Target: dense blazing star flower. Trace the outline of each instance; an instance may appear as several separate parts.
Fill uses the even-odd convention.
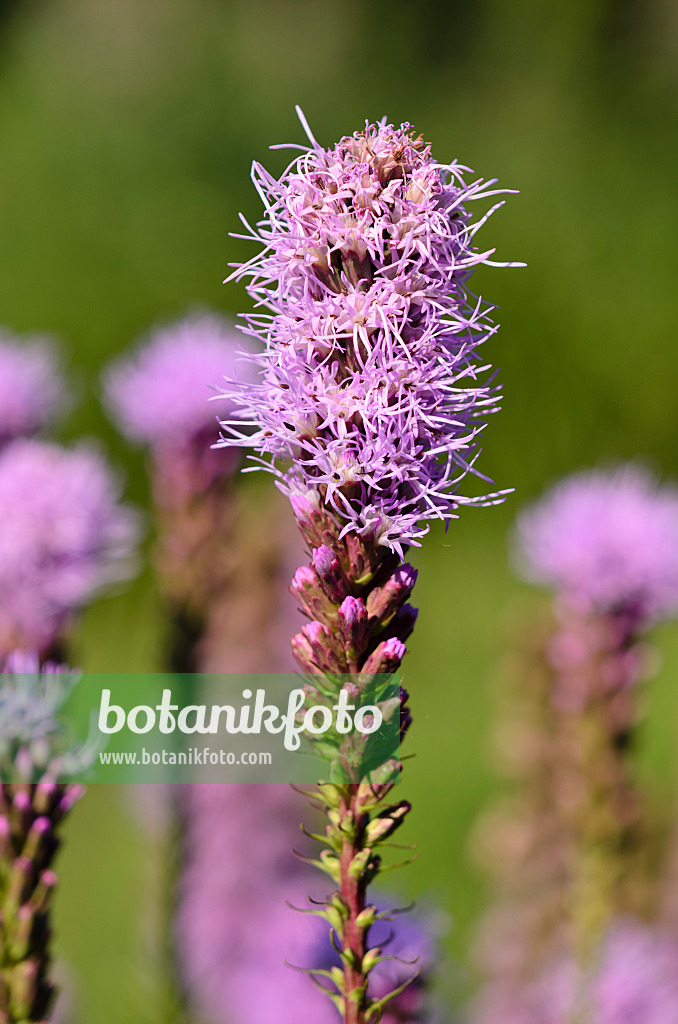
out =
[[[640,618],[651,621],[678,613],[678,488],[661,488],[650,474],[638,466],[628,465],[609,472],[595,471],[577,474],[562,481],[544,498],[522,514],[517,529],[518,563],[528,580],[554,588],[585,611],[610,612],[628,607],[635,609]]]
[[[0,622],[0,648],[25,647],[47,648],[72,612],[84,604],[101,586],[128,576],[139,531],[136,514],[119,503],[119,486],[103,456],[87,447],[67,449],[54,444],[32,440],[13,441],[0,455]]]
[[[265,206],[264,218],[249,236],[265,246],[258,256],[237,268],[233,277],[246,279],[256,311],[246,318],[248,333],[264,342],[263,352],[252,359],[260,374],[256,385],[228,380],[222,392],[232,407],[223,420],[223,444],[254,448],[256,463],[274,472],[280,489],[288,495],[312,560],[297,570],[290,589],[310,622],[292,640],[294,656],[307,675],[306,694],[332,708],[343,690],[349,703],[377,704],[384,720],[397,723],[402,737],[410,723],[405,689],[385,687],[401,664],[417,613],[407,602],[416,581],[416,570],[402,563],[404,550],[427,534],[430,520],[450,521],[459,505],[477,501],[457,493],[458,483],[473,467],[484,420],[497,409],[498,395],[478,350],[495,332],[488,307],[467,293],[468,276],[491,255],[477,249],[468,204],[497,194],[492,182],[465,181],[466,167],[438,164],[408,124],[395,128],[384,120],[324,150],[306,129],[311,143],[277,181],[255,163],[254,180]],[[370,761],[369,742],[361,749],[335,736],[330,774],[337,782],[323,784],[311,798],[329,818],[320,863],[336,887],[324,914],[342,951],[342,970],[325,975],[326,990],[348,1024],[371,1024],[381,1019],[393,991],[375,991],[371,976],[384,962],[368,934],[377,932],[378,910],[367,901],[367,886],[381,870],[377,847],[401,825],[410,807],[406,801],[386,806],[398,769],[397,757]]]
[[[0,445],[17,437],[30,436],[50,422],[64,404],[65,388],[56,350],[50,339],[39,336],[30,336],[24,339],[15,338],[0,328]]]
[[[456,163],[441,166],[408,124],[396,129],[384,120],[326,150],[313,143],[277,181],[256,163],[253,178],[266,206],[265,217],[251,236],[265,245],[260,255],[237,269],[234,277],[249,278],[248,290],[258,306],[272,311],[247,317],[249,333],[265,342],[265,351],[254,359],[261,373],[257,387],[232,381],[223,389],[235,412],[224,416],[224,443],[248,445],[261,454],[287,493],[319,493],[346,530],[374,534],[380,543],[398,550],[424,536],[430,519],[450,520],[459,505],[477,501],[456,493],[461,478],[473,465],[484,420],[498,408],[499,396],[480,357],[480,347],[495,331],[488,307],[468,294],[465,286],[472,271],[491,256],[474,248],[474,235],[481,222],[472,225],[468,204],[497,194],[493,181],[465,181],[466,168]],[[243,435],[238,425],[243,420],[255,429]]]
[[[2,923],[3,955],[0,965],[0,1008],[4,1020],[11,1022],[46,1021],[56,992],[50,976],[51,898],[57,879],[52,866],[60,842],[59,833],[62,822],[82,793],[81,787],[68,781],[91,764],[94,754],[93,746],[75,743],[59,718],[62,707],[79,676],[54,663],[41,666],[36,653],[15,651],[0,666],[0,917]]]
[[[617,922],[610,932],[602,948],[597,968],[586,973],[572,961],[564,960],[554,965],[536,982],[523,989],[494,986],[482,995],[472,1021],[477,1024],[566,1024],[575,1019],[593,1021],[597,1024],[674,1024],[678,1002],[678,945],[673,937],[631,919]]]

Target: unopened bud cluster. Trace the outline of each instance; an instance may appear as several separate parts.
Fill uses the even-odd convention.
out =
[[[329,687],[328,696],[337,695],[332,682],[338,675],[351,677],[343,683],[352,699],[358,700],[372,688],[376,677],[386,680],[398,670],[406,652],[405,642],[414,626],[418,612],[408,602],[418,574],[411,565],[402,563],[393,551],[375,543],[373,536],[347,533],[342,537],[335,519],[327,509],[307,498],[295,496],[293,506],[301,532],[312,554],[311,563],[297,570],[290,588],[302,611],[311,620],[292,639],[293,652],[299,664],[311,678],[306,687],[316,696],[324,681]],[[410,723],[406,691],[400,687],[397,711],[400,716],[400,736],[404,735]],[[393,713],[393,689],[387,690],[386,705],[382,709],[385,721],[391,721]]]
[[[307,675],[306,689],[316,699],[336,700],[339,685],[352,701],[377,704],[386,723],[396,721],[396,733],[401,739],[411,722],[405,690],[391,681],[406,652],[405,642],[416,620],[416,611],[408,602],[416,580],[416,570],[370,536],[348,532],[342,537],[334,516],[320,504],[296,495],[292,502],[299,526],[312,555],[311,562],[297,571],[290,587],[309,623],[292,639],[293,652]],[[398,757],[379,757],[379,747],[371,752],[368,738],[347,737],[337,752],[329,782],[310,795],[329,819],[324,835],[316,837],[325,845],[316,864],[338,887],[321,912],[334,933],[342,964],[328,972],[329,996],[346,1019],[377,1021],[386,1003],[397,996],[417,975],[413,972],[403,985],[374,999],[368,992],[369,974],[383,959],[381,948],[368,946],[368,929],[384,915],[366,901],[367,888],[379,874],[382,864],[378,848],[403,822],[410,808],[408,801],[387,802],[399,771]]]

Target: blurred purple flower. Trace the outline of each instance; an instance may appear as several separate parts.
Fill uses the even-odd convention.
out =
[[[209,400],[225,377],[246,381],[254,380],[253,366],[242,354],[242,336],[225,320],[214,314],[192,314],[172,324],[154,329],[131,356],[125,356],[111,365],[104,375],[104,391],[106,403],[122,432],[135,442],[149,446],[152,452],[154,501],[159,508],[184,511],[195,496],[204,497],[216,483],[232,474],[240,463],[239,453],[234,450],[226,454],[212,450],[219,437],[217,409]],[[183,521],[166,526],[164,532],[181,538],[180,547],[195,528]],[[210,509],[206,509],[207,529],[214,530]]]
[[[523,513],[518,522],[516,541],[518,565],[526,579],[557,589],[572,604],[586,612],[616,612],[631,610],[642,620],[658,619],[678,612],[678,489],[658,486],[651,475],[638,466],[628,465],[609,472],[593,471],[573,475],[558,484],[545,497]]]
[[[0,329],[0,444],[18,437],[31,435],[50,422],[64,403],[64,383],[55,347],[50,339],[42,336],[30,336],[24,339],[12,337],[6,330]]]
[[[296,1013],[306,994],[317,1013],[323,1016],[324,1002],[305,977],[284,966],[284,958],[293,959],[308,930],[307,918],[290,910],[284,903],[298,894],[305,867],[292,854],[302,807],[299,796],[286,786],[203,785],[191,787],[186,808],[186,845],[177,926],[178,952],[186,986],[198,1010],[210,1024],[263,1024],[271,1017],[282,1024],[284,1012]]]
[[[285,494],[320,492],[346,530],[377,535],[378,542],[400,552],[428,532],[427,519],[450,520],[459,505],[500,500],[498,495],[476,500],[456,493],[458,483],[473,466],[484,419],[497,409],[499,397],[480,360],[479,347],[496,332],[487,306],[467,293],[466,282],[477,265],[490,262],[491,251],[477,251],[474,235],[486,218],[472,225],[466,205],[498,194],[493,181],[465,183],[463,165],[439,165],[408,123],[396,128],[383,120],[325,150],[314,142],[277,181],[258,164],[254,164],[255,183],[266,205],[264,219],[249,236],[265,246],[258,256],[237,268],[234,278],[251,278],[248,289],[259,310],[247,318],[249,333],[265,343],[266,351],[253,359],[261,374],[257,386],[232,379],[222,391],[232,409],[224,413],[224,444],[250,446],[264,457],[255,461],[274,472]]]
[[[573,1020],[580,1020],[586,1024],[674,1024],[678,1018],[678,944],[674,938],[629,918],[618,922],[611,930],[601,950],[599,967],[590,979],[571,961],[561,961],[523,992],[500,983],[490,986],[482,995],[473,1017],[474,1024],[568,1024]]]
[[[110,366],[103,379],[106,401],[123,433],[136,442],[149,445],[185,443],[193,437],[208,434],[207,446],[218,437],[217,408],[208,400],[224,377],[252,380],[251,364],[238,356],[242,343],[241,337],[227,321],[214,314],[194,314],[167,326],[155,328],[131,356],[125,356]]]
[[[105,584],[128,576],[139,531],[137,516],[128,508],[119,504],[119,486],[105,459],[98,452],[83,446],[71,449],[40,441],[18,440],[9,445],[0,455],[0,651],[23,646],[45,650],[71,614]]]

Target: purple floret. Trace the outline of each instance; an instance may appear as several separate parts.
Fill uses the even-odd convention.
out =
[[[517,530],[517,552],[519,565],[526,578],[559,591],[572,603],[587,611],[614,612],[632,608],[641,619],[652,620],[674,615],[678,610],[678,489],[660,486],[648,472],[635,465],[628,465],[609,472],[594,471],[577,474],[562,481],[540,501],[526,510],[519,519]]]
[[[456,163],[441,166],[407,123],[398,128],[381,121],[325,150],[314,142],[277,181],[256,163],[252,175],[266,207],[265,217],[249,236],[265,246],[258,256],[237,268],[235,278],[249,278],[248,289],[258,309],[247,318],[247,331],[265,344],[265,351],[253,359],[260,372],[257,386],[231,380],[223,390],[234,411],[224,414],[224,445],[239,444],[256,449],[259,463],[274,472],[286,494],[320,494],[349,532],[374,533],[380,543],[399,551],[428,532],[428,519],[451,520],[458,505],[499,500],[500,494],[477,499],[458,494],[457,487],[478,456],[478,438],[488,416],[498,409],[499,395],[478,350],[496,331],[487,306],[466,291],[467,280],[478,265],[488,263],[492,250],[480,252],[474,246],[475,231],[467,207],[470,202],[498,194],[493,181],[465,181],[466,168]]]

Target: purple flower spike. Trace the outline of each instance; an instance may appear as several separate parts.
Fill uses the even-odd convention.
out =
[[[9,651],[13,646],[47,648],[72,613],[105,584],[128,577],[139,530],[136,514],[118,503],[119,486],[101,454],[86,447],[67,449],[54,444],[32,440],[16,440],[0,453],[0,616],[0,651]]]
[[[247,317],[249,333],[265,342],[265,351],[255,359],[260,375],[257,386],[232,380],[222,391],[232,410],[224,416],[224,443],[254,448],[290,496],[318,492],[345,529],[368,535],[399,553],[426,533],[430,519],[449,521],[460,504],[480,503],[457,493],[458,484],[473,465],[484,420],[498,408],[499,396],[479,355],[479,347],[497,331],[483,302],[467,296],[466,283],[476,266],[490,262],[491,249],[480,253],[473,245],[478,224],[471,224],[468,204],[503,192],[479,178],[467,184],[465,166],[436,163],[429,148],[407,123],[398,128],[381,121],[325,150],[314,143],[277,181],[255,163],[254,180],[266,204],[265,217],[251,237],[265,246],[259,256],[236,269],[234,278],[249,278],[248,290],[258,306],[272,311]],[[492,495],[482,500],[491,504],[502,496]]]
[[[659,488],[652,476],[638,466],[627,465],[610,472],[593,471],[577,474],[562,481],[542,500],[524,512],[518,523],[517,540],[519,566],[529,580],[557,589],[570,601],[586,611],[609,612],[629,608],[648,621],[674,615],[678,612],[678,488]]]
[[[248,237],[264,245],[261,253],[236,269],[233,278],[246,279],[256,312],[247,317],[247,333],[263,342],[256,385],[231,379],[224,388],[223,445],[253,448],[255,463],[275,474],[279,488],[288,495],[313,564],[295,575],[291,589],[310,622],[292,640],[293,655],[308,674],[307,693],[333,707],[343,690],[356,705],[378,706],[385,723],[399,713],[401,737],[410,723],[406,690],[393,695],[391,676],[399,669],[416,615],[406,602],[417,578],[413,568],[400,564],[407,546],[419,543],[435,518],[447,524],[461,504],[499,502],[500,493],[476,500],[457,493],[459,482],[473,469],[484,419],[498,408],[499,395],[477,350],[496,332],[488,306],[468,295],[466,282],[477,265],[492,262],[474,247],[475,233],[486,218],[472,225],[468,204],[498,194],[493,182],[465,182],[466,169],[456,162],[442,166],[407,123],[398,128],[381,121],[325,150],[317,144],[300,113],[311,144],[277,180],[255,163],[253,179],[266,208],[263,218]],[[366,891],[381,869],[377,848],[403,821],[410,805],[385,806],[398,766],[395,754],[377,766],[368,744],[360,751],[349,737],[324,746],[334,752],[329,778],[312,797],[329,818],[320,865],[337,887],[323,913],[342,951],[343,971],[334,971],[324,988],[347,1024],[376,1024],[388,1003],[388,992],[377,993],[369,981],[381,961],[367,935],[376,921]]]
[[[214,314],[190,315],[175,323],[152,331],[134,353],[110,365],[103,379],[106,404],[124,435],[149,448],[154,502],[156,507],[159,542],[156,560],[161,573],[163,589],[173,608],[177,657],[171,655],[172,666],[179,671],[195,670],[194,657],[184,657],[185,634],[201,634],[208,609],[224,594],[230,563],[230,538],[236,511],[229,483],[240,462],[240,453],[234,449],[227,453],[212,450],[219,436],[216,407],[210,400],[224,375],[244,381],[253,380],[253,366],[241,353],[241,338],[227,321]]]
[[[0,445],[19,437],[30,436],[50,422],[63,406],[65,390],[56,350],[50,339],[39,336],[16,339],[0,328]]]
[[[483,929],[484,960],[491,976],[534,977],[543,962],[564,949],[575,949],[583,961],[597,956],[611,921],[624,914],[649,915],[655,898],[649,889],[648,837],[654,827],[634,764],[635,737],[641,714],[639,691],[649,671],[647,629],[660,619],[678,613],[678,489],[660,488],[650,474],[631,464],[606,472],[583,472],[565,479],[519,517],[516,531],[517,561],[524,577],[554,590],[552,609],[521,651],[512,705],[506,708],[501,740],[502,760],[518,785],[513,807],[487,815],[483,848],[485,860],[497,878],[499,898]]]

